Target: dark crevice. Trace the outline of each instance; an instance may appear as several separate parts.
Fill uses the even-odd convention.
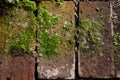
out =
[[[92,1],[90,2],[95,1],[101,1],[99,2],[105,1],[103,2],[113,1],[111,0],[85,0],[88,1]],[[84,0],[79,0],[84,2],[86,1]]]
[[[37,61],[37,57],[35,57],[35,70],[34,74],[35,80],[38,80],[38,73],[37,69],[38,65]],[[38,42],[37,37],[38,39],[38,34],[37,36],[38,32],[38,28],[37,21],[36,22],[36,33],[35,31],[36,37],[36,45]],[[38,10],[36,9],[34,12],[35,17],[39,16],[38,15]],[[38,7],[39,3],[38,0],[35,0],[36,6],[37,7]],[[37,44],[35,48],[36,53],[38,53],[38,51],[37,48],[38,50]]]
[[[6,80],[11,80],[11,78],[9,77],[7,77]]]
[[[38,80],[38,73],[37,69],[38,65],[37,60],[37,56],[35,59],[35,70],[34,77],[35,75],[35,80]]]
[[[75,79],[78,79],[79,78],[78,65],[78,51],[79,45],[77,35],[78,35],[76,31],[75,40],[75,50],[76,48],[75,53]],[[77,1],[74,1],[75,5],[75,13],[76,11],[75,20],[75,28],[77,28],[79,24],[79,0],[75,0]]]
[[[81,80],[119,80],[119,78],[114,78],[116,77],[112,78],[95,78],[87,77],[89,78],[82,77],[78,79]]]

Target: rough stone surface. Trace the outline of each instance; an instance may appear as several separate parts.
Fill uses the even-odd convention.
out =
[[[101,39],[102,37],[101,45],[102,47],[100,53],[96,53],[99,55],[92,56],[92,54],[89,56],[87,56],[87,53],[83,53],[80,49],[82,48],[80,46],[79,49],[78,60],[79,66],[78,64],[79,70],[79,76],[82,77],[87,78],[91,77],[96,78],[110,78],[115,76],[114,68],[113,57],[112,59],[113,50],[112,37],[111,32],[110,15],[110,9],[109,2],[80,2],[79,7],[80,8],[79,11],[80,12],[79,17],[80,20],[86,19],[90,19],[91,21],[95,21],[100,22],[101,20],[104,24],[103,25],[102,31],[101,29],[100,34],[102,35]]]
[[[0,80],[34,80],[35,78],[34,79],[34,74],[35,66],[34,68],[35,63],[35,59],[32,57],[27,55],[23,56],[18,56],[4,55],[0,55]]]
[[[64,57],[52,60],[47,61],[42,59],[39,59],[38,62],[39,63],[38,66],[37,71],[38,69],[38,75],[39,79],[60,79],[58,78],[65,79],[74,79],[75,75],[74,71],[75,73],[75,71],[74,56],[70,57],[72,56],[64,56]]]
[[[61,39],[61,41],[62,43],[60,48],[62,53],[62,56],[53,58],[53,59],[48,60],[44,60],[42,57],[38,57],[38,66],[37,71],[38,69],[38,75],[39,79],[55,79],[59,78],[66,79],[74,79],[75,77],[75,70],[74,55],[75,51],[74,53],[74,44],[70,44],[69,41],[70,38],[73,38],[74,40],[75,23],[74,16],[74,5],[72,1],[65,1],[60,5],[59,6],[54,3],[53,3],[49,1],[43,1],[39,4],[42,8],[43,7],[46,5],[46,9],[51,13],[52,13],[56,14],[60,16],[60,20],[58,24],[56,25],[55,25],[54,29],[52,29],[50,30],[54,32],[54,33],[59,35]],[[71,23],[72,27],[69,31],[65,31],[63,28],[66,21],[67,22]]]

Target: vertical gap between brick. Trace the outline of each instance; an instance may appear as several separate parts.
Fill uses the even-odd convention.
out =
[[[112,1],[110,1],[109,5],[110,3],[110,19],[111,29],[111,33],[113,34],[111,34],[113,38],[114,36],[114,26],[112,18],[113,16],[113,8]],[[115,76],[114,74],[115,77],[114,78],[116,79],[116,74],[115,63],[114,59],[115,51],[112,55],[114,63],[114,68]],[[114,43],[113,46],[114,48]],[[113,50],[114,50],[114,49],[113,48]]]
[[[8,76],[6,80],[11,80],[10,76],[9,78]]]
[[[75,79],[78,79],[79,78],[78,67],[78,51],[79,45],[77,36],[77,32],[76,30],[75,41]],[[77,5],[76,3],[75,6],[75,13],[76,11],[75,20],[75,28],[77,28],[79,24],[79,0],[78,1]]]
[[[34,74],[35,80],[38,80],[38,73],[37,69],[38,65],[37,61],[37,57],[35,57],[35,70]],[[36,35],[36,44],[38,43],[38,37],[37,39],[38,35],[37,36],[38,32],[38,25],[36,21],[36,33],[35,31]],[[35,17],[39,16],[38,15],[38,10],[36,9],[34,12]],[[38,6],[39,2],[37,1],[39,0],[35,0],[36,6],[37,8]],[[36,49],[38,49],[37,45],[36,45],[35,50],[38,55],[38,50]]]
[[[37,61],[37,57],[35,57],[35,70],[34,77],[35,75],[35,80],[38,80],[38,73],[37,69],[38,65]]]

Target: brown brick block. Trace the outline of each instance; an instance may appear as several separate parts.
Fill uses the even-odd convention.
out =
[[[53,28],[47,29],[46,30],[52,34],[50,35],[54,35],[57,34],[60,38],[60,49],[61,55],[59,56],[55,56],[51,59],[47,60],[43,58],[45,54],[48,54],[46,53],[42,53],[42,57],[38,57],[38,66],[37,71],[38,69],[38,75],[39,79],[55,79],[59,78],[68,79],[74,79],[75,73],[74,74],[75,70],[74,55],[75,51],[74,53],[74,39],[75,27],[74,10],[74,5],[72,1],[65,1],[60,5],[55,4],[57,3],[53,3],[50,1],[43,1],[39,4],[42,8],[43,7],[46,5],[46,9],[51,13],[59,15],[60,19],[58,23],[56,25],[55,24]],[[70,24],[69,29],[65,28],[67,27],[69,27],[65,25],[68,24]],[[71,39],[73,43],[70,42]],[[38,45],[40,44],[39,42]],[[50,54],[52,54],[51,52]]]
[[[34,72],[35,68],[34,70],[35,66],[34,68],[35,63],[35,59],[31,56],[25,55],[27,56],[18,56],[4,55],[0,55],[0,80],[34,80],[35,79],[34,76]]]
[[[79,70],[79,76],[81,77],[90,78],[88,77],[99,78],[109,78],[114,77],[115,74],[114,69],[114,64],[112,55],[113,53],[113,49],[112,38],[111,31],[110,14],[110,7],[109,2],[80,2],[79,7],[79,17],[80,25],[83,27],[79,29],[80,31],[83,30],[85,34],[85,36],[82,35],[82,33],[78,35],[80,45],[79,49],[78,60],[79,66],[78,64]],[[95,23],[96,25],[96,26],[94,25]],[[96,27],[97,25],[97,29]],[[97,37],[98,36],[100,37]]]

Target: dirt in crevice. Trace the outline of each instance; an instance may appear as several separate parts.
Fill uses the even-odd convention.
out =
[[[77,32],[74,34],[76,34],[75,37],[75,49],[76,49],[78,50],[76,50],[75,51],[75,79],[78,79],[79,78],[78,65],[78,52],[76,51],[78,51],[79,44],[77,36]],[[74,0],[74,2],[75,8],[74,6],[75,12],[75,27],[76,29],[79,25],[79,0]]]
[[[35,75],[35,80],[38,80],[38,73],[37,69],[38,65],[37,60],[37,56],[35,59],[35,70],[34,77]]]
[[[35,70],[34,74],[35,80],[38,80],[38,73],[37,66],[38,68],[37,56],[35,56]],[[36,33],[35,31],[36,37],[36,44],[38,43],[38,38],[37,40],[38,36],[38,26],[36,23]],[[38,17],[38,10],[36,9],[34,12],[33,10],[35,17]],[[38,50],[36,49],[38,49],[37,45],[35,47],[35,51],[38,55]],[[38,2],[39,4],[38,0],[35,0],[36,6],[37,8],[38,6]],[[35,22],[37,23],[37,21]]]

